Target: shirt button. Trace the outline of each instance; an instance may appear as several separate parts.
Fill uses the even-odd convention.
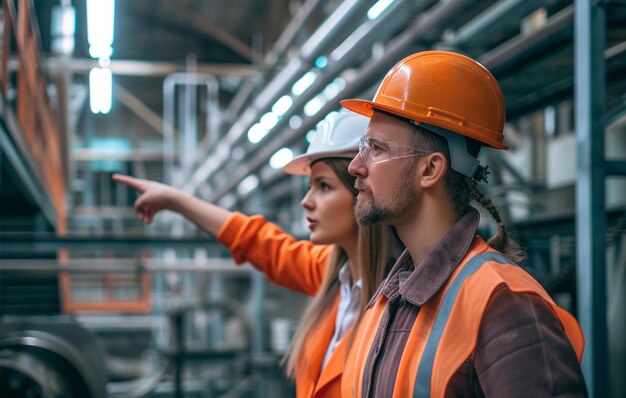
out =
[[[398,303],[400,307],[404,306],[405,302],[405,299],[401,298],[400,299]]]

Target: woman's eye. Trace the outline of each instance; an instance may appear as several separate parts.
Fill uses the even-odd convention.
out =
[[[320,188],[324,191],[330,190],[331,188],[331,186],[329,184],[325,183],[321,183],[320,186]]]

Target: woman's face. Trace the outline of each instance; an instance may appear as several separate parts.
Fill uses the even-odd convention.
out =
[[[358,232],[356,221],[353,214],[354,197],[348,188],[325,162],[319,161],[312,165],[309,190],[301,202],[304,209],[309,228],[311,232],[311,241],[317,244],[336,244],[343,246],[355,240]]]

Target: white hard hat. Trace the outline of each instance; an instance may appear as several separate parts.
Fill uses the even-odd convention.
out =
[[[287,174],[302,175],[310,175],[311,171],[310,166],[314,161],[325,158],[343,158],[352,159],[358,151],[360,137],[364,134],[370,119],[366,117],[350,111],[342,110],[332,117],[323,121],[319,124],[311,143],[304,154],[298,156],[282,168]]]

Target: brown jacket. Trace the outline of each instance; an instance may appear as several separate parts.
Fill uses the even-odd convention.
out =
[[[582,332],[574,318],[556,305],[536,281],[520,268],[512,265],[475,235],[479,217],[476,211],[461,218],[423,262],[415,269],[408,253],[403,254],[368,306],[348,358],[354,369],[344,371],[342,394],[346,397],[554,397],[587,396],[579,364],[583,346]]]

